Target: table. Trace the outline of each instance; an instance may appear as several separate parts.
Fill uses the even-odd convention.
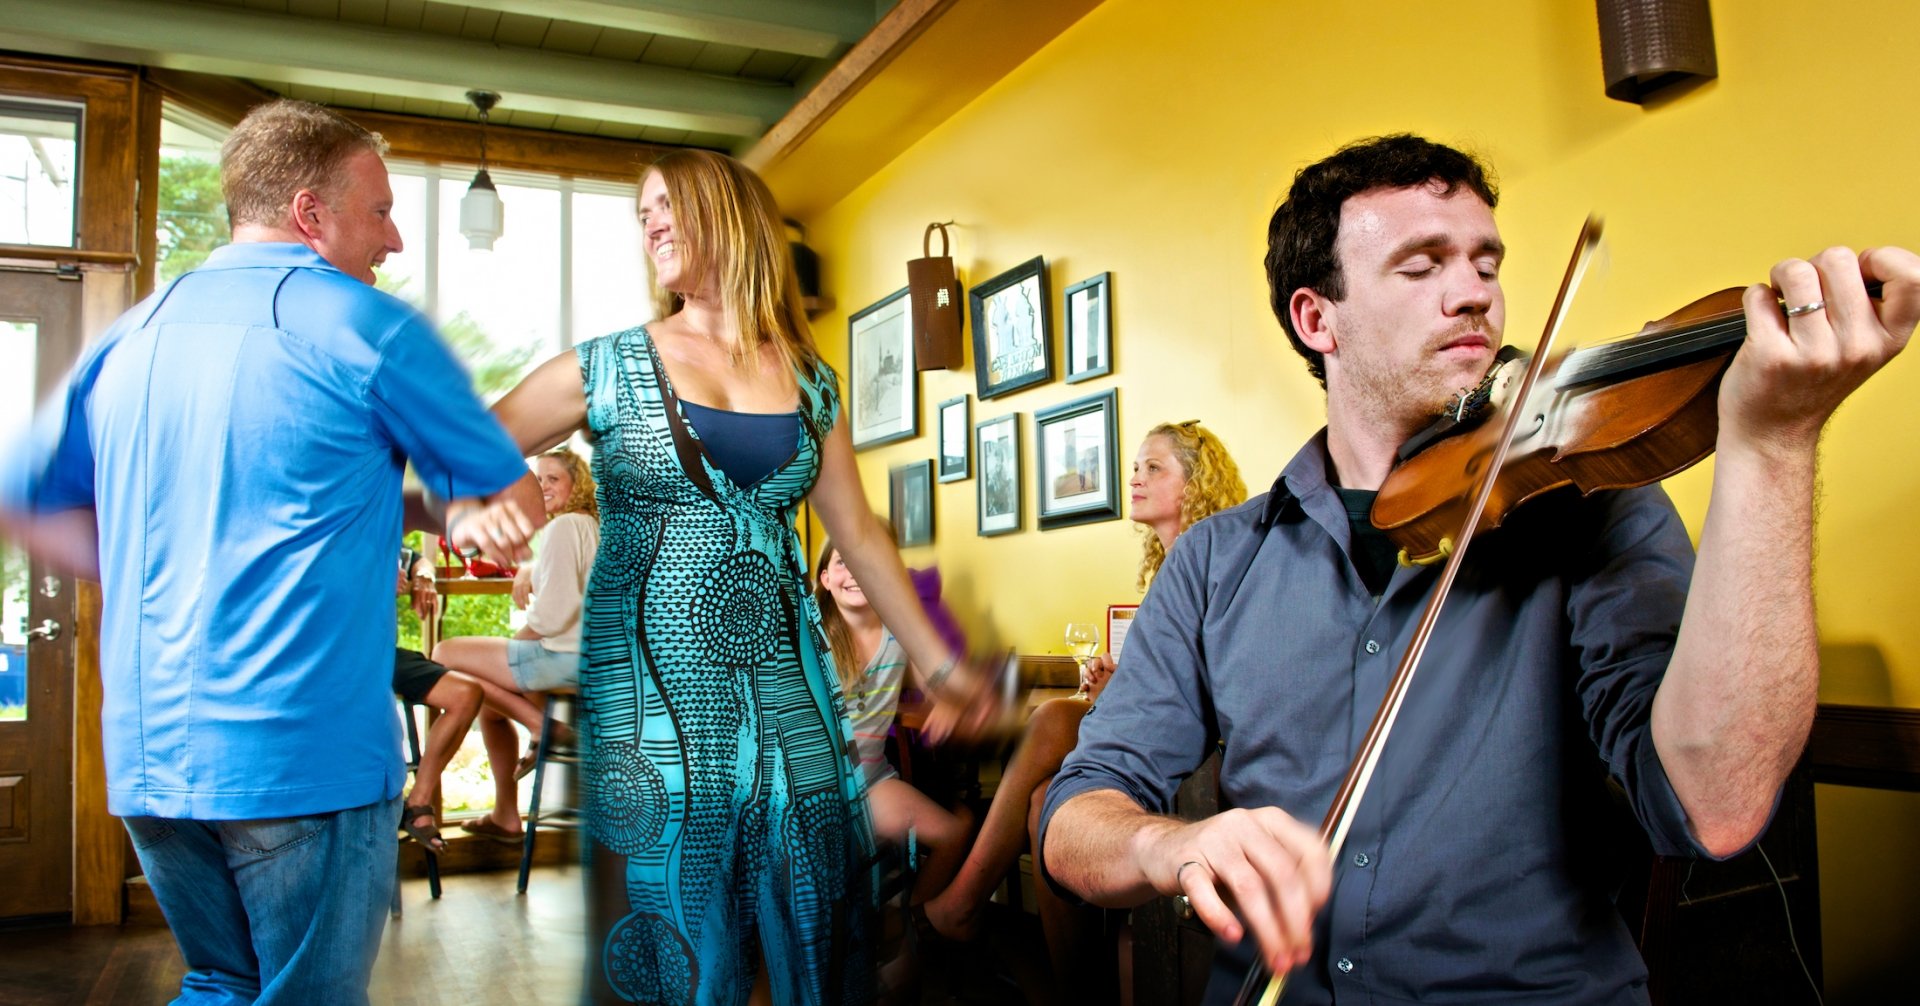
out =
[[[466,575],[463,567],[436,565],[433,585],[436,595],[443,600],[455,596],[504,595],[512,593],[513,577],[496,577],[478,578]],[[422,621],[422,644],[424,653],[430,657],[439,640],[442,619],[445,611],[445,604],[437,605],[434,617]]]

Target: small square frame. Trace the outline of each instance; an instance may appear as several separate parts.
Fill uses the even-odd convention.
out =
[[[919,374],[915,366],[908,288],[903,288],[849,316],[849,343],[846,379],[848,424],[855,450],[860,450],[918,436],[919,404]]]
[[[1039,527],[1044,530],[1120,518],[1117,448],[1117,394],[1114,389],[1034,412],[1036,463],[1035,496]],[[1082,438],[1092,441],[1091,446],[1081,444]]]
[[[982,401],[1052,380],[1053,375],[1051,314],[1048,280],[1044,257],[1035,257],[972,288],[970,298],[977,395]]]
[[[1063,298],[1063,316],[1065,327],[1065,383],[1075,383],[1110,374],[1113,370],[1112,319],[1110,273],[1104,272],[1068,287]]]
[[[971,452],[969,448],[972,432],[970,398],[964,394],[939,403],[936,414],[937,480],[942,483],[964,480],[971,475]]]
[[[903,548],[930,544],[933,539],[933,460],[923,459],[889,468],[889,519],[893,527],[898,545]]]
[[[1023,493],[1020,413],[1010,413],[981,421],[974,428],[974,452],[977,459],[977,535],[987,537],[1017,532],[1022,529]]]

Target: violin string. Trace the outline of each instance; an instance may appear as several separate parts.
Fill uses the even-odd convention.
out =
[[[1745,331],[1744,319],[1698,325],[1670,333],[1629,339],[1577,351],[1562,372],[1556,384],[1563,387],[1646,363],[1737,340]]]

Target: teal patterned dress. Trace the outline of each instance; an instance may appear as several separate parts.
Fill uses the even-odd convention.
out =
[[[863,785],[850,757],[850,732],[816,607],[805,585],[805,559],[793,527],[797,506],[816,481],[824,441],[839,414],[837,378],[823,362],[800,374],[799,434],[792,457],[759,482],[738,487],[712,463],[681,408],[647,331],[639,327],[579,345],[603,534],[584,605],[582,696],[589,753],[585,776],[592,873],[590,931],[598,946],[595,998],[647,1003],[728,1004],[745,1002],[753,980],[752,949],[756,938],[779,1003],[859,1003],[871,999],[874,977],[870,936],[874,853]]]

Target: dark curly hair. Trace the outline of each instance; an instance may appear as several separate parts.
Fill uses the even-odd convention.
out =
[[[1286,197],[1269,220],[1266,266],[1271,306],[1295,350],[1306,360],[1310,374],[1326,387],[1323,355],[1305,345],[1292,325],[1289,304],[1295,290],[1309,288],[1336,302],[1346,297],[1340,263],[1335,246],[1344,202],[1357,194],[1380,188],[1407,188],[1424,184],[1436,184],[1445,196],[1465,185],[1491,208],[1497,206],[1498,196],[1491,170],[1473,156],[1409,133],[1361,139],[1298,172]]]

